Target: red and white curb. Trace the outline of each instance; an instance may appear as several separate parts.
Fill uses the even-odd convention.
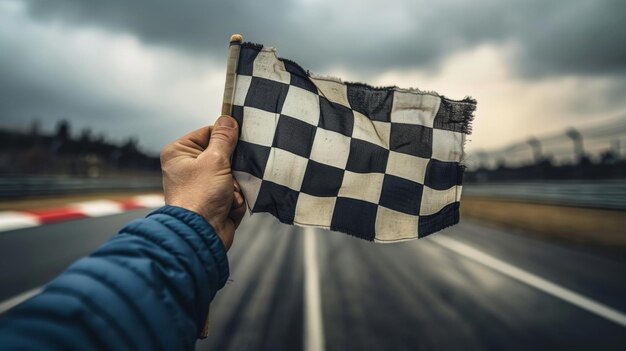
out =
[[[53,223],[83,218],[98,217],[122,213],[130,210],[146,208],[147,209],[160,207],[164,205],[164,200],[162,195],[155,194],[153,195],[141,195],[122,200],[101,200],[72,203],[62,207],[57,208],[27,211],[0,211],[0,232],[11,230],[38,226]]]

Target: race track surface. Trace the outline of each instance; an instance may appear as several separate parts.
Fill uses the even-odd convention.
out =
[[[622,349],[626,342],[626,324],[620,322],[626,312],[626,258],[491,228],[472,222],[465,222],[430,237],[410,242],[383,245],[366,242],[343,234],[287,226],[266,215],[255,215],[244,220],[229,255],[232,278],[211,305],[211,336],[197,344],[197,350],[298,350],[302,349],[331,350],[603,350]],[[0,304],[44,284],[76,259],[91,252],[130,220],[150,212],[142,210],[106,217],[87,219],[0,233]]]

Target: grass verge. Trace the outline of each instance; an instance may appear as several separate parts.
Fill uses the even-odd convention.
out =
[[[606,210],[548,205],[491,199],[487,198],[464,197],[461,206],[461,215],[466,218],[471,218],[510,228],[516,228],[553,239],[588,245],[593,245],[626,253],[626,212],[622,211]]]

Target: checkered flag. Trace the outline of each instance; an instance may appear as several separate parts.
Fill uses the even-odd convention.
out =
[[[338,79],[315,76],[291,61],[277,57],[275,49],[234,40],[231,44],[230,68],[232,84],[225,89],[225,107],[240,124],[240,138],[232,163],[233,173],[240,185],[251,212],[269,212],[283,223],[325,228],[350,234],[363,239],[381,242],[393,242],[421,237],[458,223],[463,169],[463,146],[476,104],[472,99],[453,101],[435,93],[394,87],[376,88],[361,84],[345,83]]]

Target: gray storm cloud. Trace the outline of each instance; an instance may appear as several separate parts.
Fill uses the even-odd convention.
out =
[[[524,1],[502,1],[494,0],[425,2],[412,0],[398,1],[263,1],[250,0],[230,1],[191,1],[145,0],[137,1],[29,0],[30,13],[39,19],[64,21],[105,27],[111,30],[132,32],[145,42],[171,46],[199,53],[222,54],[225,37],[234,32],[245,33],[247,38],[278,47],[292,58],[306,61],[307,66],[317,70],[329,65],[341,65],[376,71],[391,67],[410,67],[431,65],[452,52],[485,43],[513,43],[519,47],[515,60],[521,73],[531,76],[559,74],[623,74],[626,69],[626,22],[622,19],[626,10],[626,2],[618,0],[578,1],[563,0],[557,1],[528,0]]]
[[[439,89],[447,95],[451,83],[463,89],[456,93],[475,95],[480,101],[476,133],[477,144],[495,139],[492,127],[501,122],[524,124],[502,138],[522,138],[539,130],[522,131],[530,114],[559,125],[621,113],[624,109],[623,95],[626,90],[626,21],[621,20],[626,10],[626,1],[612,0],[497,1],[493,0],[460,1],[372,0],[282,0],[268,1],[246,0],[222,1],[117,0],[99,1],[69,0],[4,0],[0,5],[0,126],[24,128],[36,117],[49,129],[61,118],[70,119],[76,129],[88,127],[118,138],[138,136],[142,144],[154,151],[189,130],[213,122],[205,115],[219,112],[227,39],[231,33],[243,33],[248,40],[278,47],[280,55],[294,60],[317,73],[351,73],[345,79],[369,81],[391,74],[392,80],[384,83]],[[472,54],[497,50],[499,61],[487,61]],[[445,77],[446,86],[432,87],[427,84],[442,83],[438,76]],[[462,65],[457,56],[475,60]],[[401,79],[409,74],[418,74],[408,82]],[[454,74],[443,72],[455,68]]]

